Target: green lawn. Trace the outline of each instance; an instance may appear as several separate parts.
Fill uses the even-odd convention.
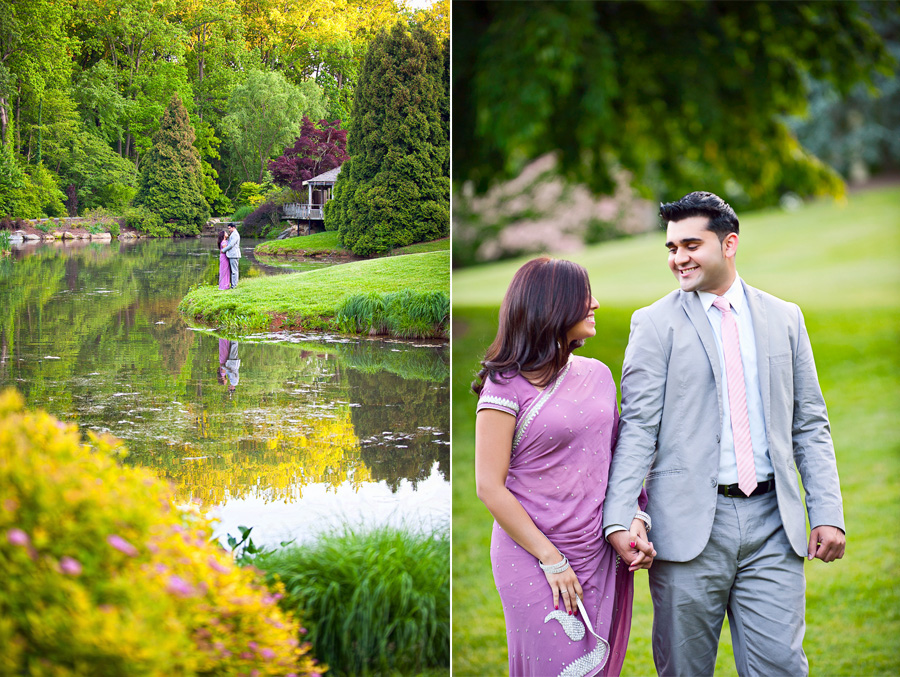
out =
[[[897,580],[900,550],[900,488],[900,436],[896,424],[900,399],[900,188],[890,188],[851,195],[846,204],[818,203],[793,212],[769,211],[743,215],[738,269],[747,282],[800,304],[805,314],[832,426],[844,500],[849,545],[844,560],[827,565],[818,560],[807,564],[807,629],[805,647],[813,675],[894,675],[900,672],[900,593]],[[485,349],[496,331],[497,306],[519,261],[454,272],[452,345],[453,431],[453,675],[504,675],[507,666],[502,612],[490,571],[488,550],[491,518],[474,494],[474,397],[468,389]],[[676,287],[667,267],[661,232],[589,248],[573,258],[589,268],[594,295],[601,301],[596,335],[580,352],[608,363],[618,381],[632,311]],[[655,675],[650,647],[652,612],[645,571],[637,574],[634,619],[624,675]],[[735,675],[729,630],[725,625],[715,674]]]
[[[300,328],[322,328],[327,326],[340,302],[348,296],[373,292],[397,292],[409,289],[419,292],[434,291],[448,292],[450,271],[449,250],[364,260],[301,273],[242,279],[236,289],[221,291],[215,286],[208,285],[195,288],[182,301],[179,307],[182,312],[198,321],[236,331],[266,329],[274,316],[279,316],[282,326]]]
[[[257,246],[253,252],[263,255],[296,257],[347,256],[352,257],[352,253],[340,246],[338,231],[326,231],[326,232],[265,242]],[[397,255],[432,252],[437,251],[449,251],[450,245],[449,237],[438,240],[418,243],[393,250],[389,255]]]

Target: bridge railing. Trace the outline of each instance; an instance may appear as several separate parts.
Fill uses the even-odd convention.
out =
[[[317,204],[312,204],[288,203],[284,205],[284,216],[288,219],[301,219],[324,220],[323,213],[323,205]]]

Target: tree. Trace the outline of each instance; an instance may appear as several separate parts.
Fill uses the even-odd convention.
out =
[[[769,204],[789,189],[802,194],[837,193],[843,188],[838,176],[800,146],[784,123],[782,116],[803,111],[806,104],[805,73],[830,81],[840,92],[890,66],[890,59],[860,3],[823,2],[594,2],[554,3],[458,3],[453,6],[454,178],[484,192],[492,182],[515,177],[528,162],[548,152],[557,152],[565,175],[605,194],[613,188],[616,168],[630,169],[645,194],[671,198],[699,188],[719,192],[735,204]]]
[[[228,115],[224,121],[234,160],[239,165],[244,180],[262,183],[268,162],[275,148],[286,146],[298,133],[304,113],[318,118],[325,112],[321,89],[314,82],[304,82],[299,85],[290,84],[281,73],[252,70],[248,75],[246,82],[234,89],[228,102]]]
[[[369,255],[416,242],[438,238],[449,234],[449,141],[442,123],[442,104],[446,105],[443,76],[445,57],[434,36],[421,28],[408,29],[398,22],[390,31],[382,30],[369,47],[357,89],[348,136],[349,160],[344,163],[335,188],[335,198],[326,205],[326,228],[339,231],[343,245],[358,255]]]
[[[164,223],[171,224],[175,233],[196,234],[209,218],[209,208],[203,196],[203,177],[199,154],[194,145],[195,135],[186,110],[177,93],[172,98],[163,115],[159,131],[154,135],[152,148],[144,159],[138,192],[134,201],[137,206],[143,205],[160,216]]]
[[[295,191],[301,191],[303,182],[339,166],[347,159],[346,145],[347,131],[340,129],[340,119],[329,123],[325,120],[320,120],[318,129],[308,117],[304,116],[300,134],[292,147],[285,148],[284,154],[268,164],[275,184],[284,187],[288,187]]]

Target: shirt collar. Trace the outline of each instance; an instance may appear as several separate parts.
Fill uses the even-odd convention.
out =
[[[734,312],[740,315],[746,298],[740,276],[736,275],[733,283],[723,296],[728,300],[731,305]],[[703,291],[698,291],[699,298],[706,312],[711,308],[713,303],[718,296],[712,293]]]

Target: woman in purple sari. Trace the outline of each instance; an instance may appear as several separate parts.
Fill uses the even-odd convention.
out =
[[[230,288],[230,264],[228,259],[222,249],[226,240],[225,231],[219,231],[217,237],[218,248],[220,253],[219,262],[219,290],[226,290]]]
[[[638,556],[630,568],[621,561],[602,533],[602,511],[618,419],[615,384],[608,366],[596,360],[571,354],[596,332],[594,311],[598,306],[584,268],[568,261],[539,258],[525,264],[515,275],[501,306],[499,331],[484,360],[473,389],[479,396],[476,421],[476,492],[495,518],[491,542],[493,576],[505,611],[510,675],[619,675],[630,632],[634,569],[649,567],[655,554],[647,538],[649,516],[638,510],[631,531]]]

